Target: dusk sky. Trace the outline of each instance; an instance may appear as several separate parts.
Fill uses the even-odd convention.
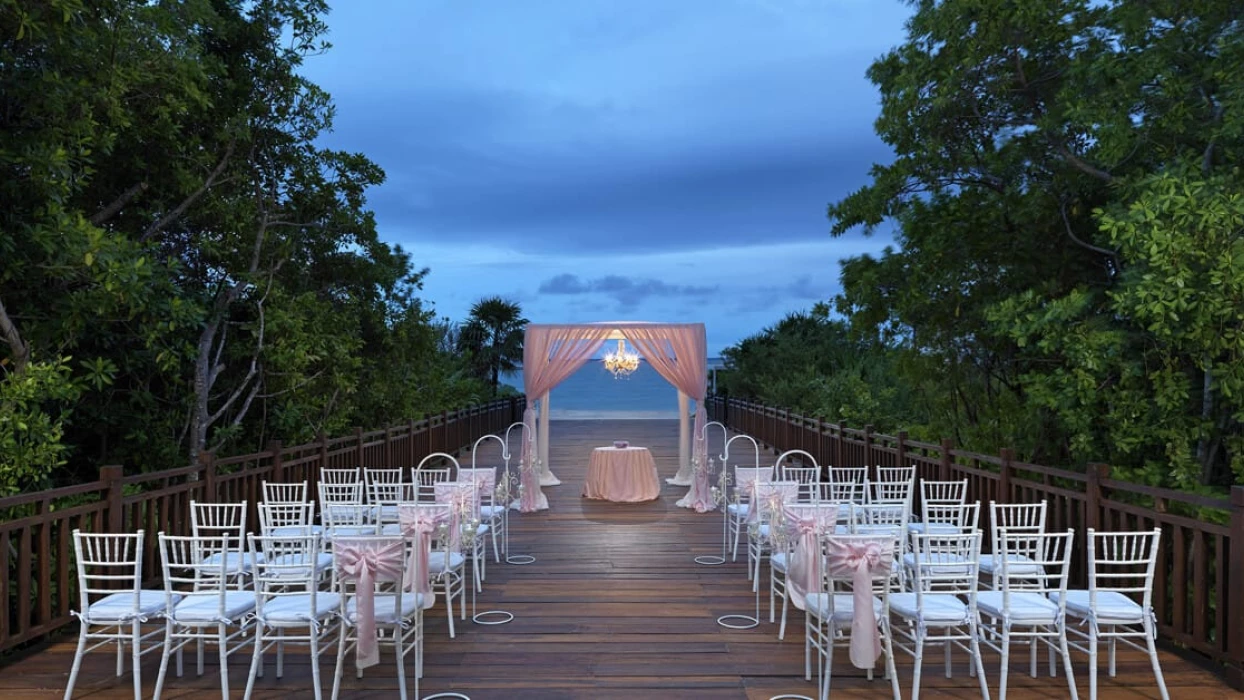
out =
[[[385,168],[388,182],[369,193],[383,239],[410,250],[416,265],[430,267],[423,294],[442,316],[461,321],[474,301],[495,294],[518,301],[531,321],[543,323],[631,320],[706,323],[710,355],[838,292],[839,258],[883,249],[887,235],[829,237],[825,206],[867,182],[870,165],[890,160],[890,151],[873,132],[879,96],[864,74],[873,59],[901,41],[909,8],[897,0],[459,0],[356,0],[336,2],[328,19],[333,50],[308,61],[305,73],[333,95],[337,106],[336,131],[324,141],[330,147],[362,152]]]

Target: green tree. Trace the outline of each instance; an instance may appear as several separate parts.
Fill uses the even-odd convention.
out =
[[[475,302],[471,308],[469,317],[460,330],[459,343],[461,348],[471,353],[476,368],[480,376],[488,380],[494,396],[498,394],[500,373],[515,371],[522,361],[524,331],[528,320],[523,318],[520,304],[497,297],[488,297]]]

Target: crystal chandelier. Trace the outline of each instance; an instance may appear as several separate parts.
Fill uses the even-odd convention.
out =
[[[619,339],[616,351],[607,353],[604,358],[604,367],[616,377],[629,375],[639,368],[639,356],[635,353],[625,350],[624,340]]]

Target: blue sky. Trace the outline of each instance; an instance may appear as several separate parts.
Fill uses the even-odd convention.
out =
[[[710,354],[838,292],[839,259],[884,248],[887,235],[829,237],[825,206],[867,182],[870,165],[890,160],[890,151],[873,133],[879,96],[864,74],[871,61],[901,41],[908,8],[895,0],[357,0],[336,2],[328,20],[333,49],[308,61],[306,73],[336,98],[336,129],[325,145],[364,153],[384,168],[389,180],[369,194],[383,238],[410,251],[417,266],[431,267],[423,293],[441,315],[460,321],[478,298],[497,294],[519,302],[529,320],[542,323],[635,320],[706,323]]]

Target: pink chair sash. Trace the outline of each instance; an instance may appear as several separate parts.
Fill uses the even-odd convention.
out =
[[[442,482],[435,485],[435,502],[449,507],[448,522],[450,540],[449,544],[452,549],[457,550],[460,544],[461,528],[461,518],[465,513],[470,518],[473,511],[477,517],[478,513],[473,484],[460,482]]]
[[[399,523],[403,537],[417,540],[410,557],[415,560],[407,569],[407,579],[404,583],[404,588],[409,591],[413,586],[417,592],[423,596],[423,609],[434,606],[435,595],[431,585],[429,573],[429,560],[433,536],[440,523],[448,521],[449,515],[446,509],[408,504],[399,504],[398,509]]]
[[[788,569],[787,588],[791,603],[800,610],[806,609],[805,597],[808,591],[819,590],[819,568],[817,564],[819,556],[818,536],[832,534],[837,520],[838,507],[832,504],[827,506],[786,506],[784,510],[784,523],[795,539],[795,543]]]
[[[779,517],[785,504],[797,500],[798,490],[798,484],[793,482],[762,482],[755,482],[752,487],[753,494],[751,507],[749,508],[748,523],[755,522],[760,516],[760,511],[764,510],[766,515],[772,517]]]
[[[831,538],[827,541],[828,547],[827,563],[831,577],[840,578],[851,577],[854,597],[853,615],[849,656],[853,665],[862,669],[873,669],[882,651],[876,613],[873,603],[872,581],[875,577],[888,575],[893,564],[894,544],[892,540],[881,538],[864,542]]]
[[[355,581],[356,623],[358,630],[358,641],[356,645],[356,664],[361,669],[377,664],[379,659],[375,614],[375,583],[383,581],[400,581],[403,569],[404,542],[400,540],[363,540],[337,539],[332,542],[338,577]]]

